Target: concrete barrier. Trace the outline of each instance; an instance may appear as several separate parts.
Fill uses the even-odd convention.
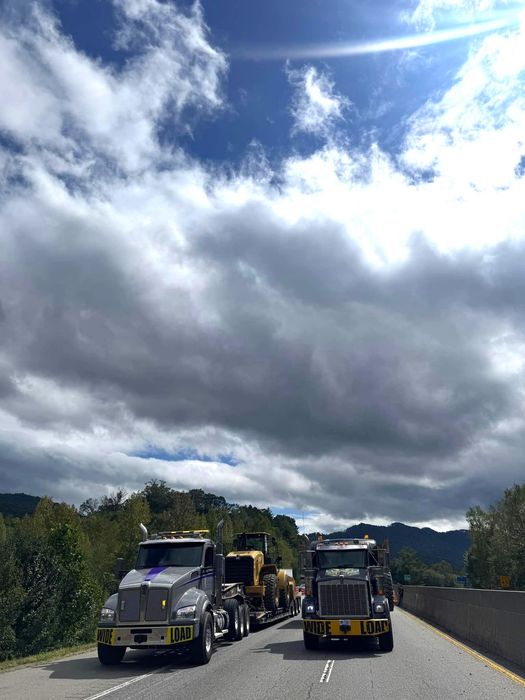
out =
[[[517,591],[486,590],[414,586],[403,586],[402,607],[416,615],[436,624],[462,639],[525,668],[525,592]]]

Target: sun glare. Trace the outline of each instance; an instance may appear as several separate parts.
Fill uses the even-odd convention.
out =
[[[258,49],[251,48],[247,50],[238,52],[239,57],[261,60],[306,59],[338,58],[418,48],[472,37],[515,27],[523,27],[525,20],[525,10],[513,10],[505,13],[500,13],[490,19],[482,20],[427,32],[418,33],[395,38],[379,39],[368,42],[342,42],[326,44],[316,44],[297,46],[270,47]]]

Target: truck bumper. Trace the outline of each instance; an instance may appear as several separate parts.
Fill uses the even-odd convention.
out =
[[[140,647],[156,647],[171,646],[175,644],[188,643],[194,639],[194,624],[184,625],[142,628],[134,627],[99,627],[97,630],[97,643],[113,646]]]
[[[312,618],[303,620],[303,631],[306,633],[328,638],[341,638],[361,636],[378,636],[389,632],[391,628],[390,624],[390,620],[373,618],[356,620],[352,619],[342,620],[344,619],[320,619]]]

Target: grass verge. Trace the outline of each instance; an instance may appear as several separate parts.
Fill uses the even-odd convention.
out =
[[[16,658],[4,661],[0,661],[0,672],[12,669],[20,666],[43,662],[55,659],[58,659],[68,655],[82,653],[96,649],[96,643],[87,643],[85,644],[42,652],[28,657]]]

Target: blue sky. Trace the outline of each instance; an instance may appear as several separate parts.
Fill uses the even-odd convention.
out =
[[[392,2],[309,0],[284,2],[133,0],[12,0],[0,8],[0,244],[0,489],[49,495],[78,503],[119,488],[138,489],[150,478],[162,478],[177,489],[203,488],[235,501],[304,515],[307,529],[334,529],[353,522],[407,522],[445,529],[462,525],[469,505],[489,505],[505,488],[523,480],[525,368],[524,277],[525,186],[524,3],[489,0],[420,0]]]
[[[426,33],[408,20],[417,3],[351,2],[347,0],[270,2],[216,2],[212,0],[201,4],[212,44],[220,48],[229,57],[229,69],[224,84],[227,105],[222,114],[204,117],[196,111],[191,122],[191,134],[181,133],[177,124],[167,123],[162,135],[167,141],[182,143],[186,151],[200,159],[238,165],[254,141],[262,145],[268,158],[277,163],[292,149],[304,154],[319,146],[320,140],[316,135],[300,133],[292,135],[293,117],[290,111],[290,71],[302,69],[305,60],[286,59],[288,49],[318,45],[336,45],[422,35]],[[451,78],[464,62],[471,47],[469,39],[458,39],[444,44],[430,45],[416,52],[388,51],[353,57],[310,59],[308,64],[329,75],[340,93],[348,99],[348,119],[341,126],[341,134],[354,144],[368,146],[375,141],[394,156],[399,152],[405,129],[404,121],[438,91],[445,91]],[[122,67],[129,58],[129,52],[116,49],[114,40],[119,28],[118,15],[110,0],[98,0],[94,3],[59,0],[53,4],[65,33],[72,37],[77,47],[93,58]],[[473,17],[479,23],[492,19],[495,11],[460,14],[454,9],[439,13],[433,31],[471,25]],[[282,47],[282,58],[257,58],[257,52]],[[194,2],[179,2],[178,7],[190,12]]]

